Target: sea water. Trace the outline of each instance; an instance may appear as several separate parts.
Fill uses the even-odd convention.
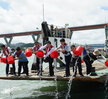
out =
[[[56,91],[55,81],[49,81],[37,80],[39,81],[33,80],[0,80],[0,99],[55,99]],[[94,83],[78,82],[73,82],[71,87],[70,96],[71,94],[71,99],[103,99],[105,98],[104,89],[105,91],[104,84],[96,83]],[[64,81],[59,81],[57,82],[58,90],[58,99],[65,99],[66,93],[67,95],[68,87],[68,82]],[[0,63],[0,76],[5,76],[5,65],[6,64]],[[29,69],[30,71],[33,61],[33,56],[27,59],[29,59]],[[45,68],[49,65],[45,63],[43,67]],[[16,72],[18,67],[17,62],[19,61],[16,61]]]

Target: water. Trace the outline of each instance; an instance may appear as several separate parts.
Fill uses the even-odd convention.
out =
[[[18,80],[0,80],[0,99],[55,99],[56,91],[55,81],[38,81]],[[105,89],[104,84],[94,83],[78,82],[74,82],[73,80],[70,93],[71,97],[71,99],[105,99]],[[57,88],[58,94],[58,99],[65,99],[66,95],[68,91],[67,87],[68,83],[69,82],[63,81],[59,81],[57,82],[58,90]],[[0,62],[0,76],[5,75],[5,64],[1,64]],[[29,60],[30,60],[29,65],[29,69],[31,69],[31,65],[33,61],[33,57],[30,57]],[[47,64],[43,66],[45,68]],[[16,61],[16,65],[17,67],[17,63]]]
[[[56,75],[57,69],[56,70],[57,65],[57,62],[55,58],[54,61],[54,67],[55,79],[54,78],[55,82],[56,90],[55,88],[56,95],[55,93],[55,98],[58,99],[58,91],[57,78],[57,73]]]
[[[75,64],[74,71],[74,72],[70,78],[70,80],[68,82],[68,91],[66,95],[66,99],[71,98],[70,92],[71,90],[72,83],[73,79],[73,75],[75,75],[75,71],[78,71],[76,70],[77,68],[77,62],[79,58],[80,57],[78,57]]]

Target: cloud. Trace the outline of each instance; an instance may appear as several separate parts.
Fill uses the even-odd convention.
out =
[[[102,44],[105,43],[105,30],[103,29],[100,29],[96,30],[89,30],[79,31],[73,32],[73,34],[72,41],[70,42],[75,43],[76,43],[76,42],[80,44],[90,44],[88,43],[93,44],[100,44],[98,43]]]
[[[53,24],[59,26],[64,27],[65,23],[69,23],[69,27],[76,26],[88,25],[105,23],[108,22],[108,0],[1,0],[4,2],[9,6],[8,10],[3,7],[3,4],[0,4],[0,33],[4,33],[28,31],[31,31],[36,30],[37,26],[40,30],[41,28],[41,24],[43,20],[42,14],[43,14],[42,10],[43,10],[42,6],[44,2],[45,10],[45,19],[49,24]],[[72,41],[76,42],[85,43],[104,43],[105,38],[104,31],[105,30],[92,30],[95,32],[90,34],[91,30],[89,31],[83,31],[80,33],[85,33],[85,34],[79,37],[79,35],[76,31],[76,33],[74,33]],[[25,37],[22,37],[21,40],[24,39],[24,42],[31,42],[33,41],[30,39],[27,40]],[[17,38],[14,42],[18,42]],[[97,37],[102,38],[100,39],[96,39]],[[97,34],[98,32],[98,36]]]

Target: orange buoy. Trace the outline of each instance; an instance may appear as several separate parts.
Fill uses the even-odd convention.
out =
[[[32,56],[32,53],[31,48],[30,50],[29,48],[25,50],[25,56],[28,57]]]
[[[38,51],[36,54],[37,57],[39,58],[43,58],[44,56],[44,52],[42,51]]]
[[[10,56],[6,59],[8,60],[8,64],[13,64],[15,61],[13,57],[14,56]]]
[[[78,46],[74,52],[74,54],[79,55],[77,56],[81,56],[82,53],[84,48],[82,46]]]
[[[53,51],[52,51],[51,55],[50,53],[51,58],[58,58],[59,55],[57,51],[55,50]]]
[[[6,58],[1,57],[0,62],[3,63],[7,63],[7,62]]]

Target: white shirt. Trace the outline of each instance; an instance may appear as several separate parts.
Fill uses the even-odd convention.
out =
[[[9,52],[10,54],[12,52],[10,47],[7,48]],[[7,54],[7,57],[9,55],[7,51],[5,49],[5,53]],[[4,54],[2,49],[1,52],[2,56]]]
[[[54,47],[52,47],[50,51],[49,50],[45,56],[44,55],[45,58],[49,56],[54,49]],[[42,50],[46,48],[47,47],[47,43],[46,45],[40,47],[39,50]]]
[[[37,51],[38,47],[40,48],[42,46],[36,46],[36,50],[35,47],[35,46],[31,49],[33,49],[33,52]]]
[[[69,51],[70,53],[70,49],[68,45],[64,45],[66,46],[63,48],[61,48],[61,45],[60,44],[58,48],[60,48],[64,50],[68,51],[67,52],[67,54],[64,53],[64,56],[66,56],[70,55]]]

